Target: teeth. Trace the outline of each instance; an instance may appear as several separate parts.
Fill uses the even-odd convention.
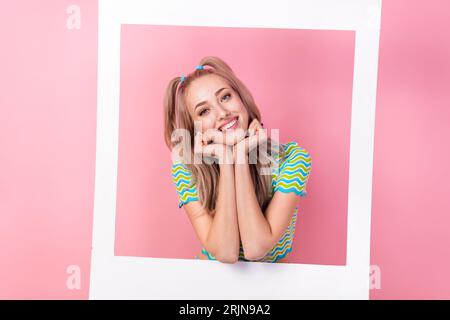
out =
[[[236,123],[237,119],[236,117],[234,120],[225,125],[221,127],[221,131],[222,131],[226,130],[230,128]]]

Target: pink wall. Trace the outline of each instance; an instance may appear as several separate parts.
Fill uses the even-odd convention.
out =
[[[47,0],[42,2],[28,1],[18,1],[3,3],[0,17],[0,134],[0,298],[45,298],[78,299],[88,297],[94,182],[95,156],[97,49],[97,4],[89,0],[76,1],[81,8],[81,28],[70,30],[66,27],[67,14],[66,9],[73,1]],[[81,269],[81,290],[68,290],[66,286],[66,268],[71,265],[78,265]]]
[[[78,0],[77,4],[81,9],[81,29],[69,30],[66,25],[68,1],[45,0],[37,4],[31,1],[15,1],[3,6],[0,16],[0,37],[2,44],[0,55],[0,200],[0,298],[88,299],[94,180],[96,109],[97,5],[94,1]],[[450,133],[449,118],[450,92],[447,87],[450,82],[450,31],[446,20],[450,15],[450,4],[444,0],[421,1],[385,0],[383,4],[376,123],[373,193],[371,263],[381,267],[381,289],[371,291],[371,299],[412,298],[450,298],[450,235],[448,231],[450,206],[447,182],[450,177],[448,143]],[[81,270],[81,290],[69,290],[66,286],[68,265],[79,265]],[[197,61],[184,62],[188,72]],[[170,77],[177,72],[178,66],[170,66]],[[121,253],[120,243],[116,248],[116,253]],[[302,137],[303,131],[294,132]]]
[[[374,162],[371,249],[371,263],[380,266],[382,274],[382,290],[371,290],[371,299],[410,298],[450,298],[450,215],[450,202],[448,182],[450,178],[450,151],[449,147],[450,127],[450,31],[448,19],[450,15],[450,1],[427,1],[385,0],[383,4],[379,67]]]
[[[217,55],[226,61],[250,89],[260,109],[263,122],[268,129],[279,129],[281,143],[293,140],[309,151],[313,160],[313,167],[308,184],[308,196],[300,201],[293,251],[290,256],[290,262],[297,263],[344,265],[346,261],[346,241],[350,126],[353,77],[354,31],[230,28],[218,28],[126,25],[122,27],[119,155],[118,176],[116,240],[116,255],[193,259],[200,250],[200,243],[183,209],[179,209],[175,187],[172,182],[170,153],[164,142],[162,104],[164,91],[170,79],[193,71],[200,58],[207,55]]]

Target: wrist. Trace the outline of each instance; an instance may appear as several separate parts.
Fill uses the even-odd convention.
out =
[[[233,165],[234,163],[233,148],[232,146],[224,145],[222,150],[222,154],[219,160],[219,165]]]
[[[248,154],[247,152],[245,143],[237,143],[233,148],[233,160],[235,164],[248,164]]]

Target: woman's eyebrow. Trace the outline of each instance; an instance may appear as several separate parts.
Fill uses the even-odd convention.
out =
[[[199,103],[198,103],[194,109],[195,110],[199,107],[207,103],[207,101],[203,101]],[[224,87],[216,91],[215,95],[218,96],[219,94],[222,90],[226,89],[228,89]]]

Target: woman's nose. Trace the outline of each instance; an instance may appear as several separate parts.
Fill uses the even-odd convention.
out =
[[[228,109],[220,104],[219,102],[217,105],[217,112],[219,119],[223,119],[227,117],[229,114],[230,113]]]

